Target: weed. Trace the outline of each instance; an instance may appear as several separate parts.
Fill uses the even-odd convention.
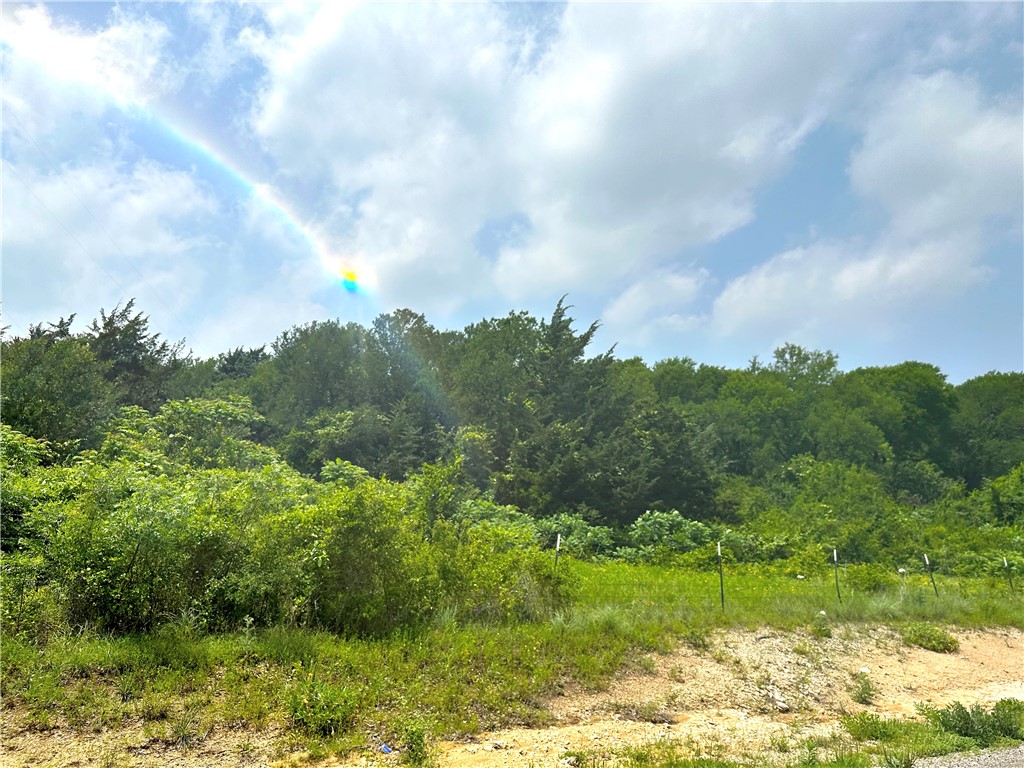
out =
[[[169,724],[169,741],[179,747],[187,749],[204,740],[209,733],[209,727],[204,731],[201,727],[201,706],[197,704],[188,705],[177,717],[172,718]]]
[[[637,659],[635,663],[636,668],[643,674],[653,676],[657,674],[657,666],[655,660],[649,656],[644,656]]]
[[[711,645],[707,628],[702,627],[690,627],[683,631],[680,636],[680,640],[689,647],[699,652],[706,652],[710,649]]]
[[[433,753],[429,746],[428,735],[430,729],[421,722],[415,720],[405,725],[400,735],[400,742],[402,749],[402,759],[405,764],[419,768],[427,768],[434,765],[435,761]]]
[[[115,684],[115,688],[122,702],[128,702],[136,699],[139,695],[142,687],[140,676],[133,671],[129,671],[116,679]]]
[[[804,640],[800,640],[793,646],[793,652],[804,657],[809,658],[815,656],[815,650],[812,645]]]
[[[942,653],[951,653],[959,650],[959,642],[954,636],[942,629],[931,624],[920,622],[915,622],[907,625],[901,633],[904,644],[917,646],[932,651]]]
[[[856,741],[869,741],[888,742],[897,739],[901,733],[900,723],[894,720],[884,719],[873,713],[863,712],[854,715],[841,717],[841,724]]]
[[[115,748],[109,748],[102,753],[99,757],[99,764],[100,768],[121,768],[125,764],[121,756]]]
[[[333,736],[346,730],[351,726],[358,708],[358,700],[354,692],[347,688],[332,685],[316,680],[311,673],[306,679],[299,682],[292,689],[288,704],[289,714],[293,724],[308,734],[322,736]]]
[[[250,761],[255,756],[256,748],[254,744],[251,741],[247,740],[237,745],[236,749],[240,758],[245,761]]]
[[[852,674],[852,681],[850,689],[851,696],[856,703],[866,705],[873,703],[876,694],[876,690],[870,678],[869,670],[865,667]]]
[[[773,733],[770,738],[769,743],[772,750],[781,753],[788,753],[792,747],[790,740],[784,733]]]
[[[611,710],[626,719],[635,721],[662,724],[673,722],[671,716],[663,710],[662,704],[657,699],[642,703],[629,703],[615,702],[610,705]]]
[[[820,611],[812,621],[810,630],[812,635],[818,638],[832,638],[832,629],[827,615],[825,611]]]
[[[884,768],[914,768],[917,758],[913,751],[908,749],[897,749],[893,750],[883,749],[881,753],[881,760],[880,765]]]

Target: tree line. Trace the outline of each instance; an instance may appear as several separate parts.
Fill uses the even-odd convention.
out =
[[[848,563],[864,563],[863,584],[884,584],[926,551],[942,572],[994,576],[1008,554],[1014,569],[1024,555],[1024,374],[991,372],[953,387],[937,367],[919,361],[840,372],[837,355],[788,344],[742,370],[710,366],[681,356],[654,363],[589,352],[597,324],[578,330],[562,301],[546,319],[519,312],[442,332],[408,309],[379,316],[369,328],[338,321],[313,322],[286,330],[270,345],[197,358],[150,330],[148,318],[131,303],[101,314],[80,333],[72,332],[73,317],[31,327],[26,337],[4,338],[0,352],[0,509],[5,628],[38,636],[51,620],[131,631],[150,628],[184,611],[199,616],[210,628],[288,623],[362,633],[386,632],[442,609],[467,619],[541,616],[571,592],[540,551],[559,535],[574,556],[713,568],[715,542],[723,540],[728,558],[808,573],[825,568],[834,546]]]
[[[597,324],[578,332],[563,301],[543,320],[520,311],[474,323],[461,331],[438,331],[421,315],[405,309],[379,316],[369,328],[339,321],[313,322],[283,331],[268,347],[233,349],[211,358],[197,359],[150,330],[148,318],[130,302],[94,319],[83,333],[72,333],[73,315],[3,341],[1,402],[3,423],[48,442],[59,458],[98,446],[108,423],[127,405],[153,413],[170,400],[248,398],[265,419],[255,436],[303,474],[314,478],[335,459],[350,461],[376,476],[399,480],[458,451],[473,483],[501,504],[513,504],[539,517],[569,510],[604,524],[629,524],[645,511],[676,509],[697,520],[730,515],[722,487],[736,477],[763,486],[799,455],[861,467],[879,476],[892,496],[912,504],[934,501],[956,484],[973,491],[1024,462],[1024,373],[990,372],[953,387],[937,367],[920,361],[840,372],[836,354],[785,344],[766,363],[754,359],[746,369],[725,369],[678,356],[649,365],[639,358],[617,359],[611,351],[588,355]],[[1003,510],[1006,523],[1017,517],[1015,511]]]

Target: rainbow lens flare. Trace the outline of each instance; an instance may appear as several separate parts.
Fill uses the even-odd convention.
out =
[[[342,274],[342,284],[346,291],[350,293],[356,293],[359,289],[358,279],[356,273],[351,270],[345,270]]]

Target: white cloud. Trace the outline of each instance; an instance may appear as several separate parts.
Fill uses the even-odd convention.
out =
[[[150,162],[142,162],[126,171],[112,163],[57,171],[40,171],[28,166],[6,165],[3,177],[3,263],[4,295],[20,315],[52,318],[64,310],[57,308],[110,306],[134,296],[161,315],[172,315],[200,289],[204,271],[189,258],[204,240],[187,234],[197,222],[215,211],[215,203],[188,173],[167,169]]]
[[[696,329],[705,323],[705,318],[695,311],[695,303],[710,278],[710,273],[704,269],[683,273],[660,270],[636,280],[610,303],[602,313],[604,327],[611,336],[628,344],[645,346],[660,335],[675,335]]]
[[[887,18],[903,11],[779,6],[568,6],[543,55],[532,55],[533,38],[512,29],[498,6],[474,4],[455,6],[369,6],[331,11],[319,8],[268,9],[269,35],[249,34],[249,44],[268,70],[253,125],[284,172],[327,180],[342,190],[366,192],[354,227],[337,235],[339,248],[372,261],[386,302],[449,309],[494,291],[517,302],[556,295],[569,289],[605,295],[635,270],[668,264],[684,248],[709,243],[753,219],[757,188],[784,167],[806,134],[826,116],[878,41]],[[473,237],[486,220],[520,214],[532,223],[529,234],[500,251],[495,263],[475,252]]]
[[[1019,232],[1021,211],[1024,204],[1024,169],[1019,105],[985,100],[971,79],[944,71],[928,76],[911,76],[892,84],[865,119],[862,144],[854,151],[850,164],[851,185],[859,194],[882,205],[890,220],[874,241],[819,241],[778,255],[730,282],[714,302],[712,327],[721,336],[749,336],[767,331],[779,338],[813,338],[823,333],[846,334],[858,329],[880,333],[911,316],[918,308],[933,306],[970,289],[994,275],[994,266],[984,263],[989,240]]]
[[[313,262],[300,263],[289,262],[283,264],[257,287],[242,294],[234,293],[204,307],[205,313],[202,324],[188,337],[188,345],[198,357],[210,357],[240,346],[253,347],[268,344],[286,329],[312,321],[327,319],[337,314],[310,298],[321,279]],[[362,317],[358,320],[367,326],[372,321],[372,317]]]
[[[912,238],[965,229],[975,230],[993,217],[1019,215],[1021,210],[1021,188],[1024,184],[1020,103],[987,103],[976,82],[945,70],[926,77],[910,77],[898,83],[887,93],[866,127],[863,142],[850,161],[850,177],[854,190],[865,196],[879,200],[892,218],[892,236]]]
[[[943,239],[893,247],[883,241],[864,251],[859,244],[848,242],[820,242],[780,254],[728,283],[714,301],[710,328],[718,337],[770,338],[775,342],[798,339],[802,343],[830,343],[828,338],[861,333],[886,335],[920,306],[963,291],[989,276],[986,269],[973,262],[979,247],[970,240]]]
[[[251,19],[250,6],[240,3],[224,3],[200,2],[186,4],[186,10],[190,23],[202,30],[205,38],[203,45],[190,62],[182,62],[190,65],[191,73],[196,76],[196,85],[208,92],[230,74],[250,56],[250,46],[233,30],[237,22]],[[246,33],[247,38],[251,31]]]
[[[162,54],[171,33],[163,24],[150,18],[134,18],[118,13],[113,23],[96,33],[88,33],[73,26],[56,25],[44,6],[5,4],[3,11],[3,43],[9,50],[4,57],[4,104],[14,108],[34,135],[50,135],[66,130],[69,116],[96,118],[109,106],[144,105],[173,90],[181,82],[181,70]]]

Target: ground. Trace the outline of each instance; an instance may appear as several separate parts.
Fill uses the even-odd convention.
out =
[[[1024,632],[1013,629],[955,632],[961,645],[957,653],[942,654],[903,645],[898,634],[887,628],[838,627],[828,639],[801,632],[730,630],[708,636],[705,648],[683,645],[672,653],[642,656],[602,692],[568,689],[547,703],[556,723],[548,728],[503,730],[481,734],[466,742],[446,742],[435,746],[439,768],[539,768],[571,764],[570,751],[606,751],[663,740],[675,740],[696,756],[758,755],[761,762],[794,760],[801,741],[834,733],[841,714],[867,710],[886,716],[914,717],[916,703],[941,705],[954,701],[989,704],[1002,698],[1024,698]],[[171,747],[148,737],[142,724],[103,733],[79,732],[63,728],[43,733],[17,730],[18,712],[4,709],[0,764],[6,768],[68,768],[80,766],[179,766],[220,768],[248,766],[286,766],[304,762],[303,755],[282,752],[280,732],[272,728],[258,733],[216,729],[190,748]],[[397,762],[396,755],[383,756],[376,744],[374,749],[319,763],[324,766]],[[857,674],[871,685],[857,692]]]

